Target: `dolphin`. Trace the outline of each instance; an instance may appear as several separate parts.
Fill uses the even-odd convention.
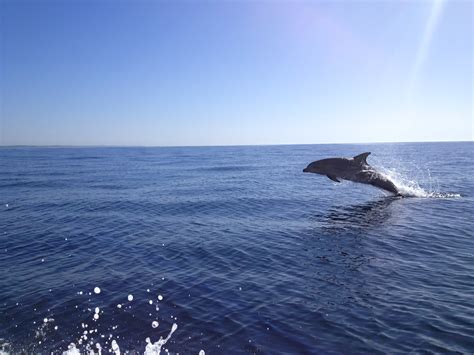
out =
[[[390,192],[398,196],[401,196],[401,194],[393,182],[391,181],[385,176],[377,171],[367,163],[367,157],[372,153],[366,152],[351,158],[331,158],[314,161],[307,166],[302,172],[314,173],[327,176],[330,179],[336,182],[340,182],[339,178],[355,182],[368,184]]]

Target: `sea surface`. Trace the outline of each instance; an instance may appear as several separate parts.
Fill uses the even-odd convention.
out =
[[[149,339],[148,354],[166,350],[173,354],[271,354],[361,354],[474,353],[474,143],[438,143],[146,148],[0,148],[0,347],[7,353],[43,354],[98,350],[98,343],[104,354],[119,347],[122,353],[144,353]],[[371,186],[349,182],[336,183],[323,176],[302,173],[302,169],[312,160],[338,156],[350,157],[370,150],[368,162],[390,176],[410,197],[394,197]],[[166,337],[174,329],[166,345],[156,341]]]

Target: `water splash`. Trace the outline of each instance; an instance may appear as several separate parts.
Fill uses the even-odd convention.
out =
[[[426,182],[427,187],[425,188],[421,187],[417,179],[410,178],[406,172],[393,168],[387,168],[381,167],[380,171],[382,175],[394,183],[401,195],[405,197],[434,198],[458,198],[462,195],[455,193],[445,193],[439,191],[439,185],[436,179],[432,177],[430,172],[428,169],[424,174],[422,170],[418,169],[418,173],[421,174],[421,180]]]
[[[81,333],[76,340],[68,345],[66,350],[59,352],[64,355],[78,355],[83,354],[96,355],[100,355],[104,352],[119,355],[124,353],[120,347],[118,342],[115,338],[119,339],[111,333],[107,335],[99,333],[97,328],[93,329],[89,329],[90,324],[84,322],[77,328],[81,329]],[[144,355],[160,355],[162,348],[170,339],[173,334],[178,328],[178,323],[173,323],[170,331],[166,338],[160,336],[158,340],[153,343],[149,337],[145,339]],[[46,317],[37,323],[40,323],[35,332],[35,342],[40,345],[47,339],[50,331],[59,329],[54,325],[55,319]],[[7,355],[14,354],[11,344],[4,339],[0,339],[0,355]],[[101,308],[96,306],[86,309],[93,314],[92,321],[96,323],[104,312]],[[151,324],[151,328],[155,329],[159,327],[159,322],[155,320]],[[160,294],[157,298],[162,302],[165,298]],[[135,298],[130,294],[127,299],[131,301]],[[105,348],[102,347],[101,343],[97,342],[100,338],[103,345],[105,341]],[[117,329],[117,325],[110,328],[113,330]],[[82,290],[76,294],[83,294]],[[101,292],[94,292],[95,296]],[[204,354],[203,349],[199,354]],[[156,311],[160,310],[157,305]],[[129,353],[126,349],[125,353]],[[167,349],[164,350],[168,353]]]
[[[63,351],[63,355],[80,355],[80,351],[79,351],[74,343],[72,343],[68,346],[68,350],[64,352]]]
[[[144,355],[160,355],[162,346],[166,344],[167,342],[171,337],[173,333],[177,330],[178,326],[175,322],[172,326],[171,330],[167,337],[163,339],[162,337],[158,338],[160,339],[154,343],[151,342],[150,338],[146,338],[147,345],[146,346]]]
[[[116,355],[120,355],[120,353],[121,355],[120,348],[117,343],[116,340],[112,340],[111,347],[112,352]]]
[[[11,344],[4,339],[0,338],[0,355],[9,355],[11,351],[10,348],[11,348]]]

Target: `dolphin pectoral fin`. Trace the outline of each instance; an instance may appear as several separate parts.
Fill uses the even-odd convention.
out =
[[[370,156],[371,152],[366,152],[361,154],[360,154],[354,157],[353,159],[359,164],[367,164],[367,162],[366,160],[369,154]]]
[[[333,181],[338,182],[340,182],[340,180],[338,180],[336,176],[331,175],[327,175],[327,177]]]

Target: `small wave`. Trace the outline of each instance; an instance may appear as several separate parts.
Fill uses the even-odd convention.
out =
[[[104,157],[96,156],[72,156],[74,157],[69,157],[66,159],[73,160],[97,160],[104,159]]]
[[[240,165],[229,165],[225,166],[213,166],[206,168],[202,168],[200,167],[196,170],[212,172],[232,172],[239,171],[239,172],[243,171],[247,171],[255,169],[256,168],[252,166]]]

